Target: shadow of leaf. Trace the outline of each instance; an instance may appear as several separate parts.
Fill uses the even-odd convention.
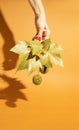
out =
[[[8,87],[3,89],[4,90],[0,90],[0,99],[4,99],[6,101],[5,104],[10,107],[16,107],[16,101],[19,99],[25,100],[28,101],[28,100],[24,94],[22,94],[24,93],[19,90],[21,89],[25,89],[25,86],[19,81],[14,78],[9,77],[5,75],[0,75],[0,79],[1,78],[6,82],[8,83]]]

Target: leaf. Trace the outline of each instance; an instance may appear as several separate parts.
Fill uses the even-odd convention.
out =
[[[42,56],[41,56],[40,60],[41,64],[46,66],[47,67],[52,67],[52,65],[49,59],[48,51],[47,53]]]
[[[31,51],[29,47],[28,48],[28,43],[27,43],[24,41],[20,41],[19,43],[9,50],[18,54],[26,54],[30,52]]]
[[[64,66],[63,63],[62,59],[59,53],[58,55],[56,54],[51,55],[49,52],[49,57],[52,64],[63,67]]]
[[[57,54],[61,53],[62,49],[63,50],[61,46],[55,43],[53,43],[50,45],[49,52],[52,54]]]
[[[43,46],[43,49],[46,51],[48,51],[49,47],[50,47],[51,41],[50,39],[47,39],[41,42]]]
[[[36,69],[40,69],[39,70],[44,67],[49,69],[49,67],[52,67],[54,65],[62,66],[63,68],[63,62],[60,54],[63,49],[62,49],[60,45],[53,43],[52,44],[50,39],[47,39],[41,42],[37,40],[31,41],[30,45],[28,42],[22,41],[21,41],[10,50],[11,51],[20,55],[20,63],[17,69],[17,71],[20,70],[26,69],[28,70],[28,74],[30,74],[36,70]]]
[[[33,41],[32,41],[30,45],[32,49],[32,55],[36,55],[41,53],[42,51],[42,45],[40,41],[36,40],[35,40]]]
[[[29,54],[22,54],[24,55],[20,55],[20,63],[17,69],[17,72],[19,70],[23,70],[27,68],[28,66],[28,62],[27,57],[28,59]]]
[[[36,70],[38,68],[42,68],[41,62],[39,61],[40,60],[36,61],[36,57],[33,58],[29,60],[28,70],[28,74],[30,74]]]

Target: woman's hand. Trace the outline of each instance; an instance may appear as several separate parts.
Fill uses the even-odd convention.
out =
[[[36,16],[35,19],[35,23],[37,32],[35,36],[34,35],[33,40],[36,39],[40,41],[44,40],[48,38],[49,38],[50,32],[50,31],[45,18],[42,16]]]
[[[35,20],[36,30],[37,30],[36,34],[33,38],[33,40],[36,39],[40,41],[44,40],[45,39],[49,38],[50,32],[49,28],[46,21],[45,11],[41,0],[29,0],[31,6],[34,12],[35,16]]]

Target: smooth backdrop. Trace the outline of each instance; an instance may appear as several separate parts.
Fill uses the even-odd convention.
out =
[[[28,77],[26,70],[20,71],[16,73],[16,69],[19,62],[18,56],[10,52],[10,48],[17,44],[19,40],[25,40],[30,41],[36,32],[35,28],[34,19],[34,14],[27,0],[0,0],[0,130],[79,130],[79,0],[43,0],[44,8],[45,8],[46,16],[49,27],[51,31],[51,40],[56,43],[61,44],[64,50],[62,56],[64,63],[64,68],[55,67],[49,71],[47,75],[42,75],[43,81],[41,85],[35,86],[32,82],[32,77],[34,74]]]

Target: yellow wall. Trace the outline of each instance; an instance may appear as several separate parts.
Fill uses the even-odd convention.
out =
[[[60,44],[65,49],[62,55],[64,63],[64,68],[55,67],[49,71],[47,75],[42,75],[43,80],[42,85],[36,86],[32,83],[31,79],[33,75],[29,77],[27,75],[27,70],[16,72],[16,67],[18,63],[18,57],[10,52],[9,53],[9,49],[16,44],[18,40],[24,40],[31,41],[31,40],[35,33],[34,16],[33,12],[27,0],[0,0],[0,130],[79,130],[79,25],[79,0],[43,0],[43,2],[45,9],[48,23],[51,30],[51,37],[52,41]]]

